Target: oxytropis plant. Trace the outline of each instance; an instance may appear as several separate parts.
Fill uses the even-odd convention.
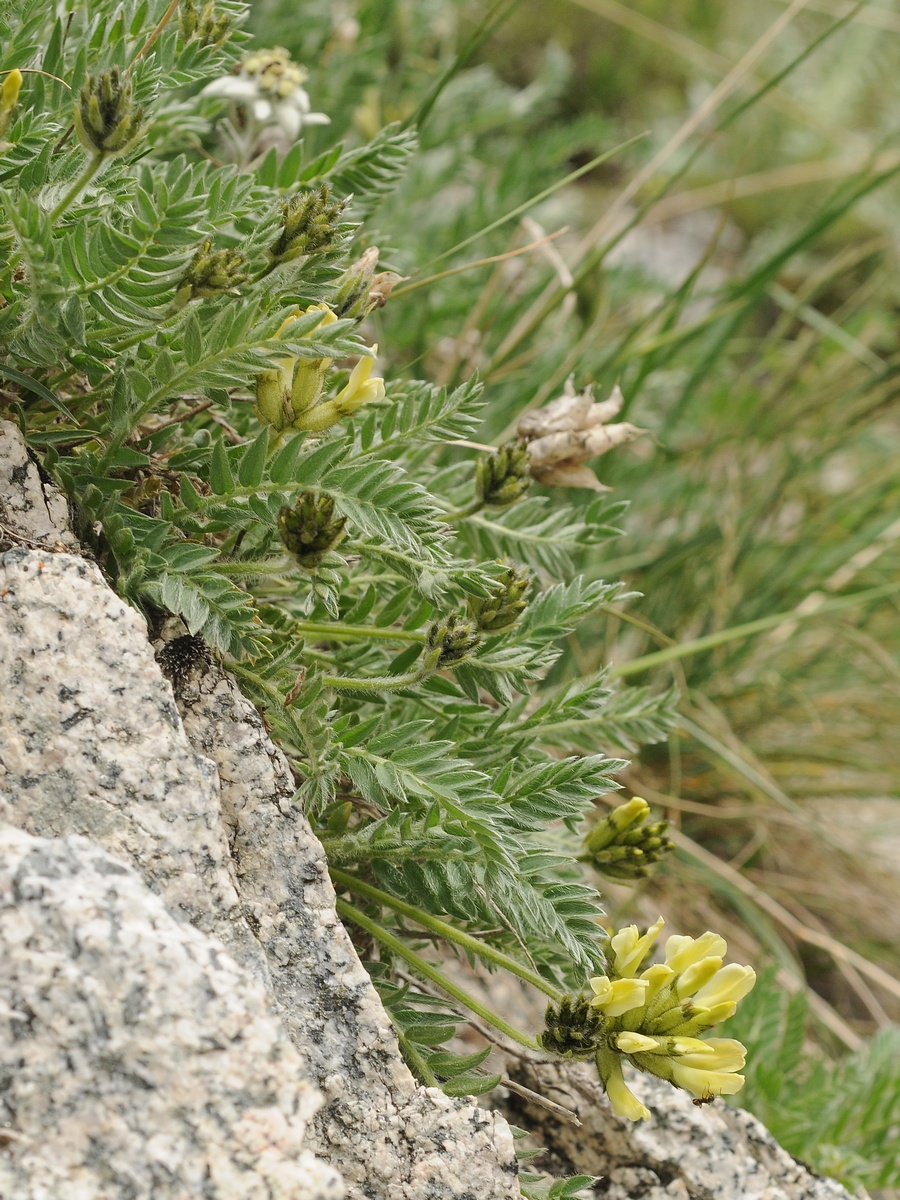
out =
[[[616,686],[606,673],[574,680],[552,673],[564,638],[588,614],[624,601],[622,586],[573,576],[572,554],[615,535],[616,505],[601,497],[576,513],[551,488],[586,485],[584,458],[631,440],[633,427],[604,425],[620,406],[570,388],[500,448],[473,444],[482,398],[477,379],[450,391],[413,378],[390,358],[390,296],[399,276],[379,263],[362,218],[380,206],[381,228],[391,221],[387,197],[416,148],[415,127],[388,126],[363,145],[307,150],[311,127],[325,125],[303,86],[307,75],[281,51],[248,48],[241,3],[75,2],[59,20],[44,3],[21,3],[0,31],[0,367],[2,407],[73,502],[81,536],[120,593],[157,625],[168,614],[182,620],[185,645],[166,650],[177,687],[199,651],[215,651],[264,713],[296,776],[297,798],[327,850],[341,915],[354,928],[413,1071],[455,1095],[485,1091],[498,1081],[478,1069],[490,1051],[459,1057],[442,1048],[464,1012],[534,1051],[594,1059],[617,1113],[646,1116],[622,1082],[623,1061],[705,1097],[739,1088],[740,1046],[700,1036],[728,1014],[753,981],[748,968],[721,965],[725,945],[715,934],[668,940],[664,962],[639,970],[658,930],[604,933],[599,895],[586,877],[595,870],[621,880],[639,876],[668,849],[664,827],[637,798],[597,823],[596,802],[626,763],[609,753],[666,736],[674,697]],[[522,977],[552,1001],[543,1033],[523,1033],[479,1002],[441,964],[451,951]],[[573,753],[587,739],[608,752]]]

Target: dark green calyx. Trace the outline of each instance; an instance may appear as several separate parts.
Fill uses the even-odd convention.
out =
[[[201,245],[181,279],[176,292],[176,302],[180,307],[192,300],[232,292],[249,278],[242,269],[245,259],[243,254],[235,249],[212,250],[212,243],[207,240]]]
[[[433,660],[433,669],[441,669],[458,664],[471,655],[481,643],[481,637],[471,621],[459,620],[455,614],[445,620],[433,622],[428,628],[425,655],[427,660]]]
[[[305,491],[296,499],[293,508],[282,505],[278,518],[279,533],[286,548],[306,570],[312,570],[319,566],[327,554],[337,546],[345,535],[346,517],[336,516],[334,500],[328,495]]]
[[[603,1030],[604,1019],[584,996],[571,997],[566,995],[558,1006],[548,1005],[545,1015],[545,1029],[536,1037],[543,1050],[563,1057],[587,1060],[594,1055]]]
[[[512,628],[528,605],[527,595],[532,585],[532,576],[526,569],[511,565],[498,583],[496,592],[488,598],[470,597],[467,603],[469,616],[475,623],[479,631],[486,634],[496,634]]]
[[[77,135],[85,149],[103,157],[125,153],[142,135],[143,107],[134,108],[132,83],[129,79],[121,76],[117,67],[98,76],[88,75],[83,85],[74,109],[73,117]]]
[[[202,47],[220,48],[231,36],[232,19],[227,13],[217,14],[214,0],[207,0],[199,6],[192,0],[182,0],[180,8],[180,30],[183,40],[187,42],[196,39]]]
[[[346,206],[346,200],[333,200],[330,187],[327,183],[314,190],[298,193],[285,201],[282,208],[282,231],[275,243],[270,247],[269,256],[276,265],[288,262],[302,256],[306,257],[329,251],[339,244],[342,230],[339,222]]]
[[[481,505],[492,507],[509,507],[524,496],[531,484],[528,448],[513,441],[500,447],[495,454],[486,456],[479,460],[476,470],[476,498]]]

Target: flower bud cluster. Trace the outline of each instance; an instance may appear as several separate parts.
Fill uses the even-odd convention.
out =
[[[495,454],[485,456],[478,461],[475,481],[476,497],[480,505],[503,508],[511,506],[524,496],[531,484],[529,453],[527,447],[512,442],[500,447]]]
[[[180,30],[183,40],[187,42],[196,39],[202,47],[221,48],[230,36],[232,23],[232,19],[227,13],[217,14],[214,0],[206,0],[198,7],[194,0],[181,0],[180,13]]]
[[[317,188],[297,193],[284,201],[282,208],[282,231],[268,252],[273,265],[279,265],[303,257],[326,252],[334,248],[339,242],[342,231],[340,220],[346,206],[346,200],[333,200],[330,186],[326,182]]]
[[[142,136],[143,107],[134,107],[132,82],[126,77],[121,76],[117,67],[98,76],[88,75],[82,87],[73,115],[76,133],[84,148],[102,158],[125,153]]]
[[[634,925],[619,930],[610,940],[610,974],[589,980],[593,998],[568,999],[557,1009],[548,1010],[547,1027],[540,1040],[545,1049],[554,1050],[566,1041],[572,1046],[585,1045],[577,1052],[582,1058],[592,1055],[615,1114],[635,1120],[649,1117],[649,1112],[626,1085],[622,1068],[623,1060],[703,1099],[736,1093],[745,1081],[740,1073],[747,1053],[741,1043],[729,1038],[702,1038],[705,1033],[734,1014],[737,1004],[752,988],[756,980],[752,968],[736,964],[722,965],[727,943],[718,935],[708,931],[699,937],[673,936],[666,941],[664,962],[640,969],[664,923],[661,917],[642,936]],[[580,1032],[571,1029],[576,1016],[581,1023]],[[560,1026],[568,1021],[565,1037],[560,1035]],[[599,1024],[591,1024],[592,1017],[599,1017]]]
[[[603,1024],[601,1016],[585,996],[572,997],[565,995],[558,1006],[548,1005],[545,1016],[545,1027],[539,1038],[542,1048],[561,1057],[579,1061],[588,1060],[594,1057]]]
[[[245,260],[244,255],[236,249],[213,250],[211,241],[206,240],[201,245],[178,284],[175,297],[176,306],[180,308],[193,300],[232,292],[249,278],[242,270]]]
[[[278,514],[278,528],[283,543],[302,568],[313,570],[321,564],[327,553],[334,549],[344,537],[347,518],[335,515],[335,502],[331,496],[304,490],[296,499],[293,508],[283,505]]]
[[[289,428],[316,432],[325,430],[366,404],[384,398],[384,381],[381,377],[372,378],[371,374],[378,347],[373,345],[370,354],[360,358],[350,374],[347,384],[332,399],[322,400],[326,378],[332,362],[330,358],[306,358],[287,356],[276,360],[276,366],[257,374],[255,415],[279,434]],[[322,312],[321,319],[311,332],[334,323],[338,319],[326,304],[313,304],[306,309],[306,313]],[[282,323],[279,333],[287,330],[300,314],[299,310]]]
[[[334,309],[340,317],[354,319],[360,321],[374,309],[383,307],[389,298],[393,288],[403,277],[392,271],[375,273],[379,255],[378,247],[369,247],[357,261],[350,266],[338,280],[331,302]]]
[[[513,627],[527,606],[527,594],[532,584],[532,576],[528,570],[512,564],[498,583],[496,591],[489,597],[470,597],[467,602],[468,613],[481,633],[491,634],[503,632]]]
[[[644,799],[636,797],[626,803],[618,806],[601,822],[588,833],[584,840],[584,851],[579,861],[587,862],[602,874],[615,879],[628,880],[646,877],[649,873],[649,867],[673,849],[673,843],[664,836],[669,824],[664,820],[648,823],[650,808]]]
[[[427,670],[437,670],[456,665],[472,655],[480,644],[481,638],[473,622],[461,620],[452,613],[447,619],[432,622],[428,628],[423,664]]]

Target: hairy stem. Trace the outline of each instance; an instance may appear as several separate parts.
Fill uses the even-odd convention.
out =
[[[408,918],[444,939],[456,944],[465,950],[510,972],[541,991],[557,1004],[562,1000],[564,994],[547,981],[509,956],[491,947],[440,919],[369,884],[352,874],[330,866],[330,873],[335,884],[382,905]]]
[[[542,1049],[534,1039],[516,1029],[453,982],[438,969],[381,926],[366,916],[347,901],[337,898],[336,905],[338,914],[362,928],[393,953],[405,960],[414,972],[429,980],[488,1024],[527,1049],[538,1052]]]
[[[81,173],[50,214],[50,223],[54,224],[77,198],[97,172],[107,156],[99,152],[92,156]]]

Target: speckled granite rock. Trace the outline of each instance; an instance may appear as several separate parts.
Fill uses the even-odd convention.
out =
[[[697,1109],[688,1095],[650,1076],[635,1074],[628,1084],[653,1113],[649,1121],[634,1123],[614,1116],[592,1070],[579,1064],[535,1064],[521,1061],[510,1071],[519,1082],[575,1112],[582,1123],[581,1128],[551,1117],[544,1111],[511,1094],[507,1107],[512,1119],[535,1131],[551,1157],[546,1167],[562,1174],[579,1173],[602,1176],[593,1194],[600,1200],[732,1200],[851,1200],[849,1193],[835,1181],[815,1176],[783,1150],[754,1116],[721,1102]]]
[[[343,1172],[350,1196],[396,1200],[503,1200],[519,1196],[512,1138],[503,1118],[434,1090],[418,1088],[402,1060],[389,1022],[334,911],[334,898],[320,847],[302,816],[290,805],[291,786],[284,760],[266,736],[256,712],[216,668],[205,672],[186,711],[193,747],[174,704],[172,690],[155,661],[143,620],[110,591],[96,566],[64,553],[41,554],[21,546],[0,556],[0,694],[5,726],[0,751],[0,822],[46,838],[80,834],[136,868],[173,914],[223,942],[241,965],[263,982],[326,1100],[310,1144]]]
[[[519,1196],[513,1141],[505,1121],[493,1112],[446,1097],[440,1090],[417,1088],[401,1058],[388,1019],[338,919],[322,848],[291,800],[294,788],[284,756],[270,742],[257,712],[226,675],[202,665],[179,691],[178,700],[189,739],[218,768],[223,816],[229,828],[238,887],[246,913],[266,953],[274,992],[289,1030],[302,1047],[326,1102],[314,1120],[313,1147],[339,1164],[348,1185],[358,1185],[358,1195],[414,1200]]]
[[[0,829],[0,1195],[6,1200],[108,1200],[121,1197],[179,1200],[203,1196],[224,1200],[338,1200],[344,1194],[339,1174],[303,1147],[306,1123],[319,1102],[315,1089],[305,1080],[302,1059],[270,1009],[265,991],[223,951],[221,944],[172,917],[135,872],[85,838],[39,839],[18,830]]]
[[[38,548],[73,547],[77,541],[69,529],[67,502],[58,490],[42,481],[38,469],[29,457],[17,426],[8,421],[0,421],[0,549],[6,549],[12,540]]]

